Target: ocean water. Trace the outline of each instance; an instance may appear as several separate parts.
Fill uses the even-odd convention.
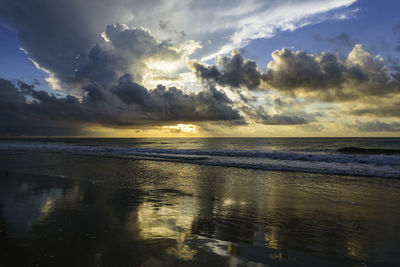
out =
[[[203,165],[225,166],[243,168],[283,171],[367,176],[400,178],[400,138],[220,138],[154,139],[77,139],[22,139],[0,140],[0,150],[56,152],[102,156],[108,156],[135,159],[143,159],[157,161],[179,162]],[[355,148],[349,153],[345,153],[340,150],[344,148]]]
[[[0,266],[297,266],[400,266],[400,213],[400,138],[233,138],[153,139],[18,138],[0,140]]]

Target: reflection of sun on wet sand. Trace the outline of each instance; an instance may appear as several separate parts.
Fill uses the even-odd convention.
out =
[[[181,197],[172,200],[174,203],[166,203],[162,200],[161,203],[145,202],[139,206],[137,211],[131,213],[128,223],[128,228],[131,227],[138,228],[140,238],[148,240],[149,239],[170,239],[176,241],[176,246],[167,249],[166,253],[173,255],[183,260],[191,260],[196,253],[196,250],[191,250],[185,242],[191,232],[191,228],[196,215],[195,213],[197,204],[193,198],[187,197]]]

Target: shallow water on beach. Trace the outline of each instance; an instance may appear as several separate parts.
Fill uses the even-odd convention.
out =
[[[399,250],[400,230],[400,180],[373,177],[349,176],[295,172],[283,172],[181,163],[130,159],[61,153],[22,151],[0,151],[0,266],[7,266],[248,266],[373,266],[378,265],[395,266],[400,264]]]

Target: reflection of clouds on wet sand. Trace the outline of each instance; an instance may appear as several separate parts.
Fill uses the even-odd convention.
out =
[[[32,177],[32,180],[24,180],[19,177],[14,176],[6,181],[3,179],[0,185],[0,205],[2,206],[2,210],[9,224],[17,233],[21,232],[29,231],[30,227],[36,222],[45,219],[45,217],[53,211],[57,200],[64,198],[62,189],[53,184],[42,183],[38,177]]]

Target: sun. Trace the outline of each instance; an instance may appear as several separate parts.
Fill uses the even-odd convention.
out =
[[[168,130],[172,131],[170,132],[181,133],[197,133],[197,126],[192,124],[177,124],[179,125],[171,126],[163,126],[163,129]]]

